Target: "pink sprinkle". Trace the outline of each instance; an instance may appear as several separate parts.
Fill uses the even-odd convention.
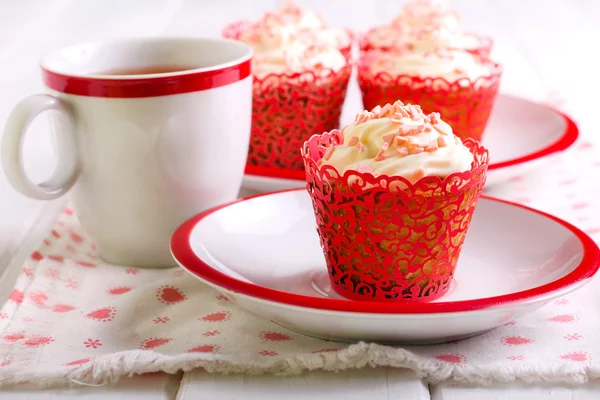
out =
[[[355,118],[355,122],[358,124],[364,123],[365,122],[371,119],[373,115],[368,111],[365,110],[360,113],[357,114]]]
[[[424,147],[424,151],[427,152],[435,152],[438,148],[437,143],[434,142],[434,144],[429,144]]]
[[[418,120],[419,118],[419,116],[417,110],[412,105],[408,105],[410,106],[407,106],[408,112],[412,120]]]
[[[391,144],[393,140],[396,135],[392,133],[385,135],[382,138],[385,143]]]
[[[374,169],[372,167],[368,166],[358,165],[357,168],[357,172],[362,173],[373,173],[374,171]]]
[[[408,138],[401,136],[396,136],[396,144],[399,146],[404,144],[408,142]]]
[[[430,114],[429,117],[431,121],[431,124],[434,125],[440,122],[440,114],[436,112],[434,112]]]
[[[405,108],[401,107],[397,108],[394,110],[396,111],[394,117],[397,118],[405,118],[410,116],[410,115],[406,110]]]
[[[406,136],[411,136],[413,133],[414,132],[410,129],[406,129],[406,130],[402,127],[400,127],[399,130],[399,135]]]
[[[394,108],[393,107],[391,104],[388,103],[384,106],[383,106],[379,112],[379,117],[385,117],[388,113],[390,111]]]
[[[440,147],[446,147],[446,143],[445,139],[441,136],[440,135],[437,139],[437,145]]]
[[[378,153],[375,158],[375,161],[381,161],[386,159],[387,157],[385,154],[389,147],[389,145],[388,143],[384,143],[382,147]]]
[[[348,146],[352,146],[356,145],[359,141],[358,137],[354,136],[349,140],[348,145]]]
[[[358,142],[356,146],[359,153],[364,151],[364,146],[362,142]]]
[[[414,178],[415,176],[415,180],[418,180],[424,177],[425,177],[425,170],[423,168],[419,168],[416,172]]]
[[[409,154],[408,149],[405,147],[398,147],[396,150],[399,156],[405,157],[406,156]]]
[[[420,146],[416,146],[414,147],[409,149],[409,153],[412,154],[418,154],[424,152],[424,148]]]
[[[402,127],[399,128],[399,134],[403,136],[409,136],[416,135],[423,132],[424,130],[424,125],[419,125],[421,126],[413,127],[405,129]]]

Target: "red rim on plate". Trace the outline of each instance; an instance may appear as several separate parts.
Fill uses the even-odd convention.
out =
[[[488,170],[500,169],[501,168],[513,166],[537,159],[544,157],[551,154],[565,150],[571,146],[577,139],[579,135],[579,129],[573,120],[565,114],[551,107],[553,111],[564,119],[566,124],[565,130],[563,134],[558,140],[547,147],[513,160],[497,163],[491,163],[488,168]]]
[[[567,149],[575,142],[579,135],[579,131],[577,126],[573,120],[565,114],[553,108],[550,109],[563,118],[565,122],[565,129],[561,137],[555,142],[544,148],[523,156],[507,161],[496,163],[492,162],[488,167],[488,171],[514,166],[547,156]],[[304,171],[284,169],[278,169],[247,165],[245,170],[245,174],[255,176],[273,178],[295,180],[305,180],[305,175]]]
[[[306,189],[290,189],[248,197],[215,207],[193,217],[178,228],[171,239],[171,251],[177,262],[194,275],[225,289],[245,295],[292,306],[334,311],[380,314],[400,313],[407,314],[445,313],[481,310],[513,302],[526,300],[546,295],[585,281],[593,277],[600,267],[600,249],[590,237],[574,226],[549,214],[518,204],[482,195],[481,198],[521,208],[538,214],[554,221],[571,231],[581,242],[584,254],[580,264],[571,272],[565,276],[547,284],[534,288],[504,295],[480,299],[433,303],[399,303],[356,301],[306,296],[272,289],[239,280],[218,271],[197,257],[190,246],[190,236],[195,226],[202,220],[217,211],[230,205],[267,195],[296,191],[302,191]]]

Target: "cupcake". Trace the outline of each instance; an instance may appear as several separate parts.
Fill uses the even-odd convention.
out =
[[[420,105],[425,113],[440,112],[443,118],[452,128],[455,134],[462,139],[471,138],[480,141],[489,118],[499,88],[502,69],[499,64],[465,51],[448,49],[428,42],[416,42],[412,45],[387,51],[375,50],[362,53],[358,65],[358,79],[362,94],[363,104],[366,109],[398,100]]]
[[[474,140],[461,141],[437,113],[425,114],[419,106],[405,105],[398,101],[357,115],[355,121],[343,129],[312,136],[302,147],[302,156],[305,163],[307,186],[314,208],[317,228],[333,289],[342,296],[355,300],[410,302],[425,302],[440,298],[449,289],[473,212],[484,184],[489,158],[487,151]]]
[[[314,134],[337,128],[351,72],[351,66],[343,50],[352,41],[344,31],[326,27],[317,15],[289,3],[276,13],[269,13],[256,23],[238,23],[231,25],[224,30],[224,35],[250,44],[254,48],[253,69],[253,110],[251,135],[247,166],[247,172],[258,171],[262,168],[275,168],[289,170],[303,170],[304,165],[298,150],[304,141]]]
[[[377,49],[386,51],[395,48],[401,48],[416,42],[433,42],[446,48],[465,51],[484,57],[488,57],[493,43],[491,38],[464,31],[460,25],[460,16],[458,12],[450,8],[444,0],[409,0],[404,5],[399,14],[388,24],[370,29],[360,40],[360,47],[362,51]]]

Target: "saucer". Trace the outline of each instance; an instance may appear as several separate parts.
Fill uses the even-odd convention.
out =
[[[550,215],[522,206],[487,197],[480,198],[458,264],[455,279],[449,293],[440,299],[429,303],[407,303],[352,301],[339,296],[331,289],[316,229],[311,201],[307,192],[301,189],[272,193],[244,199],[212,209],[194,217],[178,228],[171,241],[171,250],[178,263],[195,277],[216,289],[247,310],[292,330],[311,336],[341,341],[367,340],[381,342],[436,343],[472,336],[497,327],[533,311],[550,301],[584,286],[597,271],[600,264],[600,252],[596,244],[579,229]]]
[[[568,116],[550,107],[519,98],[499,94],[483,137],[483,144],[490,151],[491,163],[488,170],[487,187],[504,182],[519,173],[523,173],[523,167],[529,168],[535,166],[536,162],[551,154],[565,150],[573,144],[578,136],[578,128]],[[304,171],[285,170],[253,166],[247,166],[243,184],[243,188],[256,192],[263,192],[304,187],[305,181]],[[342,121],[343,126],[351,121]]]

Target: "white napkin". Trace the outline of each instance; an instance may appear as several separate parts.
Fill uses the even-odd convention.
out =
[[[180,269],[148,270],[102,264],[96,257],[93,246],[70,211],[66,209],[40,248],[25,263],[10,298],[0,311],[0,383],[31,382],[38,385],[77,383],[104,383],[129,374],[159,371],[174,372],[202,366],[210,372],[239,372],[293,374],[315,369],[336,370],[374,365],[388,365],[413,369],[421,376],[433,382],[449,378],[478,383],[515,380],[580,382],[600,376],[600,347],[597,340],[600,327],[600,293],[597,279],[580,291],[555,301],[532,314],[482,335],[457,342],[434,346],[393,347],[364,343],[351,345],[326,341],[297,334],[248,313]],[[488,190],[487,194],[521,202],[554,214],[581,227],[596,239],[600,239],[600,159],[595,158],[592,144],[582,141],[572,150],[546,161],[530,174],[516,177],[505,185]]]

